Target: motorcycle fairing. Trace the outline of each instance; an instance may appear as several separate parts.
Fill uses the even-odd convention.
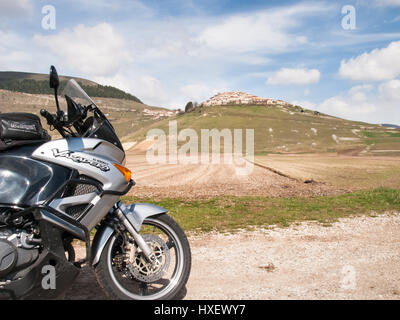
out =
[[[124,152],[120,149],[107,141],[89,138],[67,138],[48,142],[42,145],[33,152],[32,158],[51,163],[54,163],[73,170],[76,170],[79,174],[90,177],[100,182],[102,191],[120,192],[126,189],[127,182],[122,174],[114,165],[114,163],[123,163],[125,158]],[[92,206],[89,211],[79,218],[80,222],[90,230],[95,227],[118,199],[118,195],[106,194],[100,197],[95,191],[87,194],[75,196],[52,199],[50,206],[64,213],[63,208],[73,203],[76,205],[83,204],[87,204]],[[58,154],[63,152],[63,157]]]
[[[71,173],[71,169],[52,163],[48,163],[36,160],[30,157],[32,153],[38,146],[38,144],[33,144],[11,149],[0,153],[0,204],[5,205],[12,205],[22,207],[27,207],[39,204],[49,198],[53,192],[57,189],[67,180]]]

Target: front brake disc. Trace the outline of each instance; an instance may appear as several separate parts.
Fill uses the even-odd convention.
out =
[[[146,243],[155,254],[155,258],[153,262],[148,262],[139,248],[134,245],[131,246],[126,256],[128,269],[133,277],[137,280],[147,283],[155,282],[162,278],[169,268],[170,262],[170,252],[165,242],[158,236],[150,234],[147,234],[142,236]]]

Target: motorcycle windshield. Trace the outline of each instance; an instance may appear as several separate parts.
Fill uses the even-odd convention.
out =
[[[97,138],[107,141],[118,147],[119,149],[123,150],[123,147],[112,125],[104,115],[98,108],[94,113],[93,122],[89,132],[88,137]]]
[[[93,105],[97,105],[94,102],[80,86],[74,79],[72,79],[67,82],[67,84],[62,92],[62,96],[67,96],[71,98],[75,102],[85,106]]]
[[[123,150],[122,145],[112,125],[107,118],[97,106],[93,100],[89,96],[80,86],[74,79],[70,79],[62,92],[62,96],[67,96],[75,102],[84,106],[92,106],[94,107],[93,111],[94,115],[87,119],[86,126],[89,127],[84,137],[98,138],[109,142]]]

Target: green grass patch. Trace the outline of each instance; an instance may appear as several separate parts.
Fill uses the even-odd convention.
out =
[[[374,131],[376,132],[370,131],[365,131],[360,133],[367,138],[372,138],[391,137],[400,137],[400,130],[399,132],[387,131]]]
[[[301,197],[285,198],[255,197],[234,197],[228,196],[206,200],[163,199],[155,201],[151,199],[146,199],[127,196],[122,199],[128,203],[139,202],[149,202],[167,208],[171,216],[187,231],[204,232],[215,231],[224,232],[253,227],[267,227],[273,225],[284,227],[296,222],[307,221],[317,221],[326,226],[340,218],[367,214],[374,215],[390,211],[400,211],[400,189],[379,188],[374,190],[361,191],[334,196],[329,196],[306,198]]]
[[[254,129],[254,151],[258,154],[290,152],[291,153],[310,153],[331,151],[335,152],[339,149],[348,149],[366,146],[369,140],[378,140],[364,135],[360,141],[354,130],[360,130],[367,125],[359,122],[354,122],[328,116],[316,115],[311,111],[300,112],[298,108],[288,106],[284,107],[278,105],[260,106],[241,106],[228,106],[199,107],[192,112],[166,119],[153,123],[148,123],[140,128],[132,130],[132,133],[125,137],[125,141],[142,141],[149,130],[155,128],[162,129],[168,136],[169,126],[169,121],[176,120],[178,124],[178,131],[188,128],[195,130],[200,140],[202,129],[215,129],[219,130],[226,129],[242,129],[243,150],[246,146],[245,129]],[[379,137],[379,142],[370,142],[377,144],[384,142],[399,143],[399,138],[390,133],[386,136]],[[337,138],[344,137],[357,139],[341,141],[340,145],[332,138],[334,134]],[[367,124],[372,130],[384,130],[380,126]],[[188,141],[181,141],[181,146]],[[220,144],[221,150],[224,144]]]

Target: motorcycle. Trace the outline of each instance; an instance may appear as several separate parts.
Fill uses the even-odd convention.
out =
[[[174,299],[183,291],[188,280],[191,267],[191,253],[188,240],[180,226],[167,214],[167,210],[156,205],[140,203],[126,205],[118,199],[130,191],[135,184],[130,170],[125,167],[126,154],[115,130],[106,116],[75,80],[69,79],[62,93],[67,103],[67,113],[61,110],[58,99],[59,78],[56,69],[52,66],[50,72],[50,86],[54,91],[57,113],[52,114],[42,108],[40,112],[52,130],[57,130],[62,138],[52,141],[36,115],[17,113],[1,114],[0,136],[3,148],[0,152],[0,299],[52,299],[62,296],[79,274],[81,268],[88,265],[93,268],[98,282],[107,295],[113,299],[143,300]],[[73,243],[76,239],[85,243],[85,258],[76,260]]]

